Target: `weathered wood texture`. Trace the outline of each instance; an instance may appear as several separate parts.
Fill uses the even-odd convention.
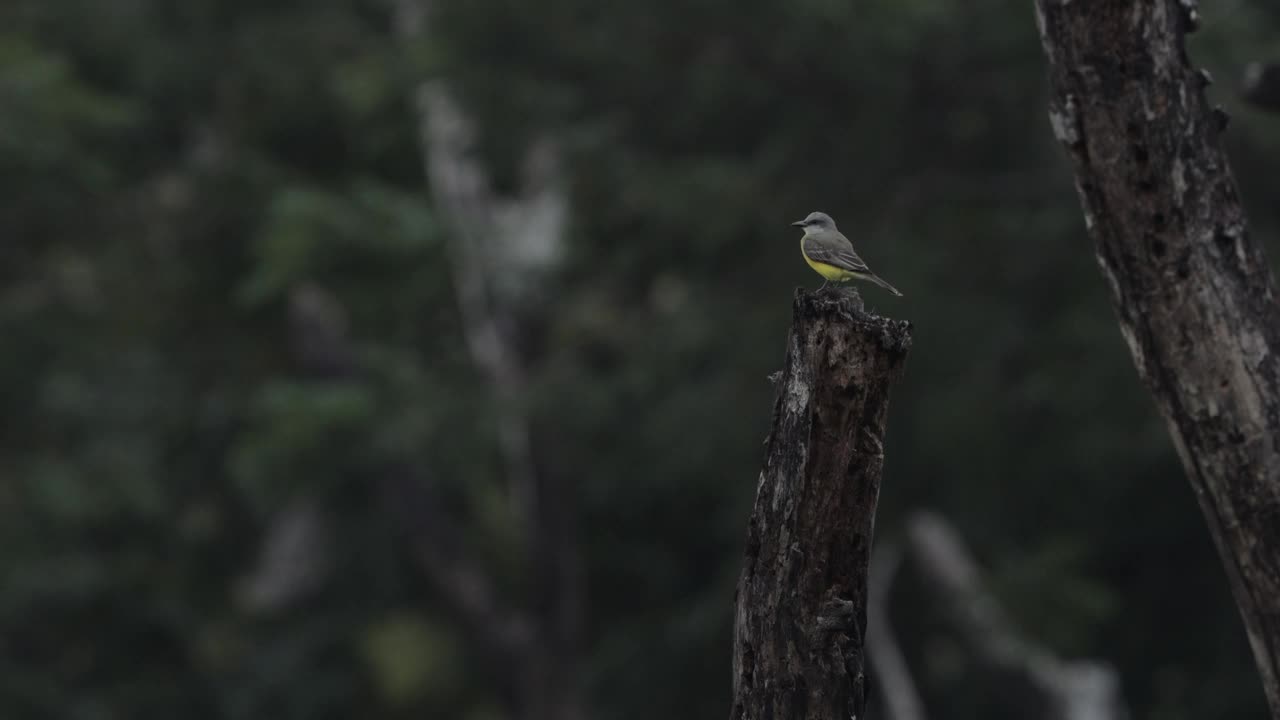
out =
[[[865,313],[856,295],[843,289],[812,293],[797,291],[784,369],[779,376],[772,424],[748,534],[744,568],[736,592],[733,720],[847,720],[862,717],[865,702],[864,649],[868,564],[883,461],[883,444],[890,386],[900,376],[910,344],[910,324]]]
[[[1239,607],[1274,717],[1280,717],[1280,352],[1280,320],[1273,278],[1259,245],[1249,238],[1241,205],[1220,141],[1227,115],[1209,105],[1202,93],[1209,77],[1188,63],[1183,38],[1199,22],[1194,0],[1036,0],[1037,18],[1051,74],[1051,125],[1071,160],[1087,227],[1124,336],[1140,374],[1163,415],[1215,541]]]

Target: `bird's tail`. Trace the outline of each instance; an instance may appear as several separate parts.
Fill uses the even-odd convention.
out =
[[[903,294],[886,281],[872,273],[868,273],[867,278],[876,284],[887,290],[896,296],[901,297],[904,295]]]

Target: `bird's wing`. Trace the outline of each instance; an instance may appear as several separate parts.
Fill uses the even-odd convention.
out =
[[[823,263],[854,272],[863,273],[870,273],[869,268],[853,249],[851,243],[839,232],[823,233],[820,237],[806,236],[804,250],[806,255],[815,262]]]

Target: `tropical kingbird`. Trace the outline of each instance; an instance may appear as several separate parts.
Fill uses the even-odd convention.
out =
[[[791,224],[804,229],[801,245],[802,253],[807,263],[826,280],[819,290],[825,287],[829,281],[844,282],[851,279],[868,280],[884,288],[897,296],[903,296],[896,288],[870,271],[869,267],[855,252],[850,242],[836,227],[834,220],[827,213],[813,212],[803,220]]]

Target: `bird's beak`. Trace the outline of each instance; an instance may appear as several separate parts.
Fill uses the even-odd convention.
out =
[[[801,221],[798,221],[791,223],[791,226],[802,227],[806,224],[805,223],[802,219]]]

